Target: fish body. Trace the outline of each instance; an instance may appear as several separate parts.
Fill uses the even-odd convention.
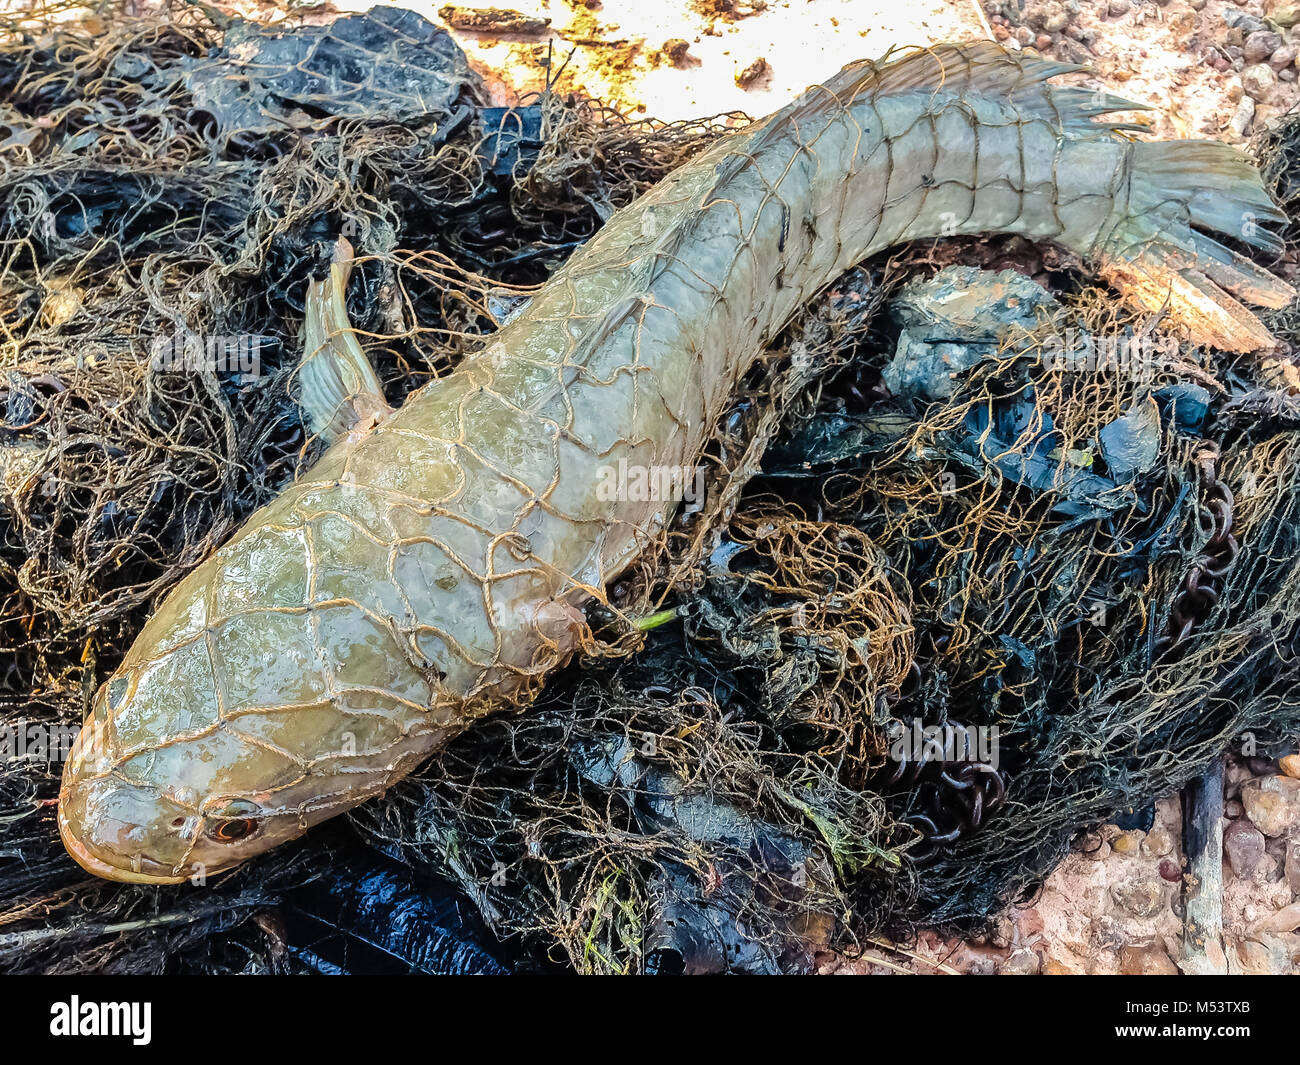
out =
[[[98,697],[65,770],[58,820],[67,848],[88,871],[122,881],[171,882],[229,867],[385,790],[478,716],[522,703],[589,637],[581,609],[658,537],[676,504],[661,493],[609,492],[611,470],[690,471],[747,368],[801,306],[845,270],[879,250],[915,238],[1002,232],[1058,243],[1092,264],[1135,301],[1166,308],[1201,341],[1247,348],[1266,346],[1269,334],[1235,297],[1277,306],[1291,296],[1281,282],[1198,231],[1213,228],[1267,247],[1273,237],[1256,223],[1280,218],[1248,163],[1224,144],[1135,142],[1095,116],[1128,105],[1102,94],[1044,84],[1067,67],[982,44],[939,46],[887,64],[856,63],[770,118],[723,138],[619,213],[535,295],[527,308],[449,375],[415,392],[397,412],[373,408],[311,468],[169,594]],[[342,271],[309,309],[341,304]],[[325,313],[316,334],[356,345]],[[374,392],[362,370],[334,390]]]

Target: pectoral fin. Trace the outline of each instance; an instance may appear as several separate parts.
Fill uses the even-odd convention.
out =
[[[344,433],[375,424],[392,413],[375,372],[366,357],[347,318],[345,292],[352,265],[352,247],[344,238],[338,238],[327,278],[309,282],[306,300],[306,312],[302,331],[303,353],[297,376],[297,398],[309,429],[329,443]]]

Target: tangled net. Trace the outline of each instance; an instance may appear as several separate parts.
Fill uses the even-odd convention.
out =
[[[384,801],[196,890],[87,883],[59,848],[51,807],[60,766],[32,756],[0,762],[0,967],[14,971],[277,971],[304,967],[275,915],[343,856],[376,851],[455,884],[527,959],[592,972],[808,971],[823,951],[853,952],[881,932],[901,941],[922,924],[969,932],[1032,893],[1091,828],[1182,785],[1248,731],[1265,747],[1300,729],[1295,689],[1300,633],[1300,410],[1288,361],[1186,355],[1148,376],[1053,369],[1041,334],[1012,337],[935,400],[891,394],[882,382],[897,331],[881,312],[900,281],[955,261],[1045,276],[1073,322],[1096,336],[1158,336],[1047,251],[1002,240],[917,247],[850,273],[804,313],[752,372],[706,452],[707,489],[591,617],[609,655],[573,664],[525,712],[481,721]],[[516,112],[484,108],[472,77],[449,59],[442,110],[420,117],[328,112],[329,97],[297,102],[315,121],[301,124],[202,96],[204,64],[242,27],[184,8],[163,22],[118,18],[100,32],[42,21],[0,21],[0,355],[5,369],[0,563],[3,724],[76,723],[159,596],[315,455],[290,394],[304,285],[339,231],[360,250],[349,311],[393,401],[449,368],[614,211],[708,142],[722,126],[633,124],[589,102],[552,93]],[[1002,763],[994,776],[890,761],[889,723],[910,721],[998,728]],[[258,337],[262,372],[160,373],[147,358],[155,337]],[[1295,206],[1299,121],[1258,149],[1285,202]],[[1098,441],[1119,420],[1131,421],[1149,450],[1133,474],[1110,468]],[[1287,342],[1300,336],[1300,319],[1281,311],[1270,325]],[[1116,487],[1100,508],[1087,484]],[[1205,391],[1187,414],[1188,383]]]

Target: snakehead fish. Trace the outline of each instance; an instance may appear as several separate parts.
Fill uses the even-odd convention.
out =
[[[309,290],[301,398],[311,426],[333,440],[323,457],[169,593],[96,699],[65,768],[57,818],[68,851],[90,872],[123,882],[168,883],[228,868],[384,791],[477,717],[522,702],[589,637],[581,610],[661,532],[675,504],[658,498],[620,499],[601,489],[611,468],[690,468],[749,365],[805,302],[858,261],[903,240],[1007,232],[1064,246],[1136,304],[1161,309],[1196,342],[1244,352],[1271,346],[1270,334],[1244,304],[1284,306],[1292,290],[1209,235],[1213,231],[1273,251],[1279,241],[1258,223],[1282,220],[1253,167],[1234,148],[1214,142],[1138,142],[1103,115],[1137,106],[1100,92],[1046,84],[1075,67],[985,44],[945,45],[848,67],[771,117],[724,137],[619,212],[535,294],[528,306],[450,374],[413,393],[399,410],[389,410],[342,311],[346,254]]]

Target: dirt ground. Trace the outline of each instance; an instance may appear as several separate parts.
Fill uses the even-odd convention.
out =
[[[830,959],[821,970],[831,974],[960,972],[976,974],[1175,974],[1184,966],[1180,887],[1185,871],[1181,850],[1182,817],[1176,795],[1157,801],[1153,826],[1147,831],[1106,826],[1055,869],[1036,901],[1007,913],[991,936],[963,942],[924,932],[906,951],[890,950],[882,944],[871,945],[859,960]],[[1227,769],[1223,911],[1225,964],[1229,974],[1293,974],[1300,965],[1300,796],[1300,782],[1275,763],[1251,765],[1234,759]],[[1294,755],[1282,765],[1293,774],[1300,770]]]
[[[1082,85],[1103,86],[1158,109],[1146,115],[1154,134],[1163,137],[1214,137],[1239,141],[1300,100],[1292,28],[1300,13],[1293,0],[1007,0],[853,0],[671,0],[653,5],[638,0],[505,0],[499,5],[527,17],[525,32],[453,27],[453,32],[503,104],[544,86],[550,62],[561,88],[577,87],[630,111],[669,121],[737,111],[764,115],[851,60],[877,56],[894,47],[991,36],[1014,48],[1028,47],[1092,69],[1072,78]],[[438,0],[410,0],[406,5],[435,18],[447,7]],[[370,0],[342,0],[339,9],[366,10]],[[481,10],[486,4],[461,4],[461,10]]]

